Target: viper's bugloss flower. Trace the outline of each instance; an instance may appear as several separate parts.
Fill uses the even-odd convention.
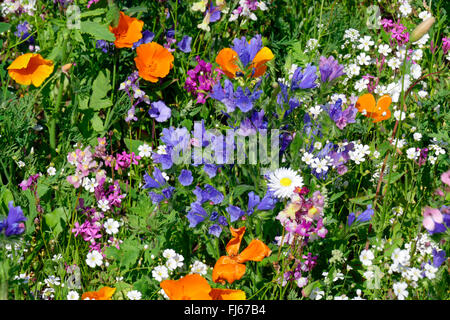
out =
[[[8,203],[9,210],[8,217],[1,221],[0,222],[0,234],[5,229],[5,235],[8,237],[15,235],[21,235],[25,230],[25,226],[23,222],[28,219],[23,215],[23,212],[20,206],[14,207],[13,204],[13,200]]]
[[[50,75],[54,69],[54,65],[52,60],[47,60],[43,58],[40,54],[32,53],[26,53],[16,58],[11,64],[8,68],[8,72],[11,78],[15,80],[18,84],[27,85],[33,84],[35,87],[39,87]]]

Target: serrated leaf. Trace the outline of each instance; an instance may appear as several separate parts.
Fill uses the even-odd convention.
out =
[[[112,42],[116,41],[115,40],[115,35],[109,31],[108,27],[105,25],[96,22],[90,21],[82,21],[81,24],[81,31],[82,33],[86,33],[90,35],[96,40],[104,40]]]
[[[128,15],[133,15],[137,13],[144,13],[148,11],[148,8],[145,6],[137,6],[129,8],[124,12]]]
[[[92,16],[96,16],[104,14],[106,12],[105,8],[98,8],[96,9],[83,12],[80,14],[80,18],[84,18]]]
[[[113,28],[117,27],[119,22],[120,16],[120,11],[116,4],[112,3],[114,4],[110,5],[109,9],[106,16],[107,21],[108,21]]]

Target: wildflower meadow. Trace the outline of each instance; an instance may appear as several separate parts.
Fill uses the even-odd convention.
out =
[[[376,1],[286,0],[2,0],[0,8],[0,300],[450,300],[450,212],[449,3],[445,0],[382,0]]]

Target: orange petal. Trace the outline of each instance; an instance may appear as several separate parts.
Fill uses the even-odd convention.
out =
[[[224,289],[220,289],[216,288],[218,289],[212,289],[210,293],[210,297],[211,296],[213,300],[246,300],[246,296],[244,291],[240,290]]]
[[[167,76],[173,66],[174,57],[168,50],[159,44],[154,42],[150,42],[152,43],[142,44],[136,50],[138,56],[134,59],[140,76],[146,80],[152,82],[157,82],[159,78],[163,78]]]
[[[271,250],[260,240],[254,240],[251,241],[247,248],[242,251],[237,257],[237,262],[242,263],[246,262],[247,261],[260,261],[271,254]]]
[[[213,270],[212,277],[213,281],[217,283],[217,282],[225,284],[225,280],[226,281],[231,284],[236,280],[241,279],[245,273],[246,267],[244,264],[239,263],[234,259],[227,256],[222,256],[216,263]]]
[[[197,274],[190,274],[178,280],[165,280],[160,283],[161,287],[171,300],[212,300],[211,296],[209,295],[211,288],[206,279],[201,276]]]
[[[240,70],[237,64],[238,55],[233,49],[229,48],[223,48],[218,54],[216,58],[216,63],[220,66],[222,70],[227,76],[227,77],[231,79],[235,77],[236,72]]]
[[[139,41],[142,37],[142,30],[144,22],[135,18],[128,16],[123,12],[120,12],[119,25],[115,28],[109,26],[109,30],[115,35],[116,39],[114,43],[117,48],[124,48],[126,47],[131,48],[135,42]]]
[[[96,291],[89,292],[83,293],[81,299],[83,300],[87,298],[91,300],[111,300],[111,298],[116,290],[115,288],[107,287],[102,287],[100,290]]]
[[[20,84],[27,85],[33,84],[34,86],[38,87],[42,84],[44,80],[48,78],[54,69],[53,61],[44,59],[40,54],[35,54],[29,53],[18,57],[13,62],[8,68],[8,72],[11,78]]]
[[[230,230],[233,237],[228,243],[226,246],[226,250],[228,255],[230,256],[234,256],[238,255],[241,242],[246,229],[247,228],[243,227],[237,229],[230,227]]]
[[[375,111],[376,103],[375,99],[373,95],[369,93],[367,93],[358,98],[358,99],[355,105],[359,112],[364,114],[365,113],[367,117],[370,113],[376,112]]]
[[[269,48],[265,47],[263,47],[256,55],[252,61],[252,65],[255,69],[255,71],[253,75],[255,78],[263,75],[265,72],[267,68],[266,63],[274,58],[274,56],[272,52]]]

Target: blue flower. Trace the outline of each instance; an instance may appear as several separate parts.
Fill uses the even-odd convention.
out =
[[[150,43],[154,39],[155,35],[154,33],[148,30],[146,30],[142,32],[142,38],[138,41],[134,43],[132,49],[136,49],[138,47],[142,44]]]
[[[222,231],[222,227],[220,225],[216,224],[213,225],[209,228],[208,233],[213,235],[217,237],[217,239],[220,235]]]
[[[244,215],[245,215],[245,212],[237,206],[229,205],[226,209],[226,210],[230,216],[230,221],[232,222],[236,221]]]
[[[15,235],[21,235],[25,230],[25,226],[23,222],[28,219],[23,215],[23,212],[20,206],[14,207],[13,204],[13,200],[8,203],[9,210],[8,217],[1,221],[0,222],[0,232],[5,231],[5,235],[8,237]]]
[[[151,104],[151,108],[148,112],[150,116],[150,117],[154,118],[158,122],[164,122],[168,120],[171,116],[171,109],[167,107],[163,101],[157,101],[159,102],[154,102]]]
[[[302,68],[300,67],[295,70],[292,79],[291,86],[291,90],[302,89],[311,89],[317,87],[317,83],[315,83],[315,82],[318,77],[316,74],[316,67],[311,65],[312,64],[308,64],[304,71],[304,73],[301,72]]]
[[[208,215],[206,211],[201,205],[201,203],[197,202],[195,202],[191,204],[191,210],[188,212],[187,217],[190,223],[189,227],[193,228],[197,226],[197,224],[203,221]]]
[[[245,37],[241,37],[241,39],[234,39],[233,44],[235,45],[230,48],[238,54],[239,58],[242,63],[244,68],[251,63],[256,55],[261,49],[263,45],[261,35],[257,35],[248,42]]]
[[[259,204],[258,203],[257,209],[261,211],[268,211],[274,209],[275,206],[278,201],[278,199],[277,198],[273,196],[273,191],[271,191],[268,189],[265,196],[263,198]]]
[[[184,168],[181,172],[180,176],[178,178],[179,182],[184,186],[188,186],[192,184],[193,180],[192,172],[189,170],[185,170]]]
[[[182,52],[187,53],[191,52],[191,45],[192,37],[185,35],[180,42],[177,43],[178,48],[182,51]]]

